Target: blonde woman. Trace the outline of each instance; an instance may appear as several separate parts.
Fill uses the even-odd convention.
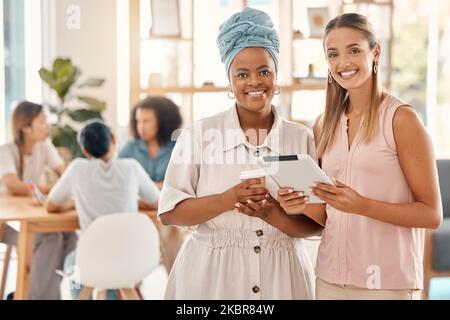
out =
[[[410,106],[382,89],[380,73],[380,58],[381,48],[375,37],[372,26],[364,15],[349,13],[334,18],[327,24],[324,40],[324,48],[329,68],[325,111],[316,122],[314,129],[318,157],[325,172],[336,180],[336,185],[316,184],[312,189],[313,193],[326,202],[326,222],[318,254],[316,274],[316,298],[321,299],[420,299],[423,282],[423,269],[422,265],[425,228],[436,228],[441,224],[442,212],[435,160],[431,141],[416,111]],[[285,206],[286,195],[280,195],[281,206]]]

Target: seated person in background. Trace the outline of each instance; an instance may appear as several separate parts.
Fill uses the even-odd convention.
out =
[[[70,200],[73,196],[82,231],[86,229],[96,218],[103,215],[124,212],[138,212],[138,198],[140,197],[145,204],[157,203],[160,192],[156,185],[148,176],[138,162],[133,159],[114,159],[116,140],[110,129],[101,121],[95,120],[87,123],[80,132],[78,140],[83,154],[89,159],[76,159],[69,166],[49,194],[47,208],[49,212],[57,212],[64,211],[70,208]],[[72,268],[75,262],[75,250],[66,257],[64,268],[66,274]],[[73,289],[72,294],[74,298],[78,297],[81,289]],[[107,296],[111,299],[115,298],[114,292],[109,292]]]
[[[32,181],[37,185],[41,192],[47,194],[52,186],[41,184],[41,177],[47,165],[60,177],[64,169],[64,163],[53,144],[49,141],[50,129],[44,109],[41,105],[26,101],[22,101],[14,108],[11,125],[13,138],[15,140],[0,146],[0,152],[1,156],[0,163],[0,178],[4,186],[9,193],[14,196],[26,196],[30,195],[30,190],[25,181]]]
[[[162,97],[148,97],[138,103],[132,111],[130,118],[130,131],[134,139],[129,141],[120,151],[119,158],[134,158],[139,162],[153,181],[155,181],[161,189],[165,174],[175,142],[171,140],[172,133],[181,126],[182,120],[178,106],[169,99]]]
[[[41,177],[46,166],[54,170],[60,176],[64,169],[64,163],[53,144],[49,141],[50,129],[44,109],[41,105],[26,101],[22,101],[13,109],[11,126],[13,141],[0,146],[0,191],[4,187],[8,193],[14,196],[31,196],[31,191],[26,182],[30,181],[36,184],[38,189],[43,193],[48,193],[50,186],[41,184]],[[31,275],[29,299],[59,299],[59,276],[55,273],[55,269],[61,269],[63,260],[66,254],[75,248],[77,238],[75,233],[60,233],[42,233],[36,236],[36,242],[33,253],[33,262],[31,270]],[[17,245],[17,231],[7,225],[4,225],[4,232],[0,242],[12,245]]]

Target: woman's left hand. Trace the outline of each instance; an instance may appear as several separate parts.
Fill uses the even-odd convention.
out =
[[[363,197],[351,188],[339,181],[334,179],[336,185],[325,184],[317,182],[311,189],[313,194],[330,205],[336,209],[341,211],[350,213],[361,214],[364,210],[367,199]]]

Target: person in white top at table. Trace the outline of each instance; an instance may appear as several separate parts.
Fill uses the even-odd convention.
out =
[[[42,176],[45,166],[49,166],[59,177],[64,170],[64,163],[53,144],[49,141],[50,129],[45,112],[41,105],[26,101],[21,101],[13,110],[11,127],[14,140],[1,146],[0,175],[4,189],[14,196],[26,196],[30,195],[30,189],[26,182],[28,179],[35,183],[42,193],[47,194],[51,188],[51,185],[42,184]]]
[[[33,181],[44,195],[52,186],[40,183],[46,166],[54,170],[56,174],[61,175],[64,169],[64,164],[55,147],[49,140],[50,129],[44,109],[41,105],[26,101],[22,101],[14,108],[11,125],[12,129],[13,141],[0,146],[0,189],[4,189],[8,193],[14,196],[31,196],[31,192],[25,181]],[[76,241],[76,233],[47,233],[37,235],[34,251],[29,295],[30,299],[59,299],[59,278],[54,271],[62,266],[64,256],[74,248]],[[17,245],[17,232],[6,224],[1,242],[13,245]]]
[[[138,200],[141,200],[146,208],[150,206],[156,207],[160,192],[156,184],[152,181],[139,163],[134,159],[119,159],[114,157],[116,148],[115,138],[106,124],[99,120],[94,120],[87,123],[80,132],[78,139],[83,153],[88,159],[76,159],[69,166],[49,194],[47,208],[49,212],[61,212],[73,208],[71,200],[73,196],[82,231],[86,229],[95,219],[103,215],[128,212],[138,212]],[[70,274],[75,263],[75,250],[67,256],[64,266],[65,274]],[[73,288],[72,292],[73,298],[77,298],[81,290]],[[114,291],[109,291],[107,295],[108,299],[116,299]]]

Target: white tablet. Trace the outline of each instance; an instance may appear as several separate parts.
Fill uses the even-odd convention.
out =
[[[279,187],[291,187],[295,190],[302,191],[309,196],[309,203],[325,203],[310,192],[311,185],[315,182],[321,182],[334,185],[334,183],[308,154],[298,154],[296,155],[288,155],[263,157],[263,160],[258,163],[267,173]]]

